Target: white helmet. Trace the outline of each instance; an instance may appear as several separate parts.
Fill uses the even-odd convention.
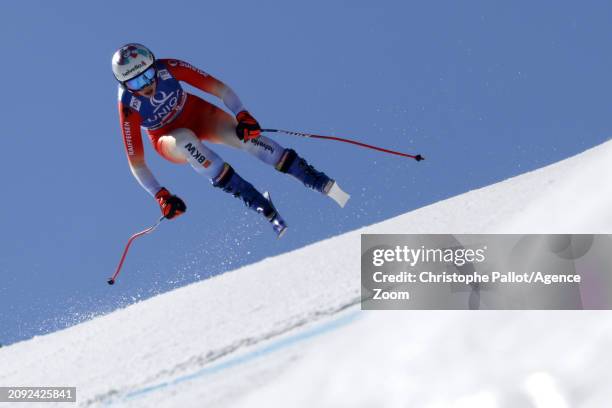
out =
[[[119,82],[123,83],[139,75],[153,65],[155,61],[155,58],[152,52],[146,47],[140,44],[134,43],[130,43],[123,46],[116,51],[112,58],[112,69],[115,77]]]

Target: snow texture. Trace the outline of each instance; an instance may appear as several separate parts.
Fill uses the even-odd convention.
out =
[[[0,349],[0,386],[77,386],[78,406],[175,407],[412,407],[528,408],[605,407],[612,397],[609,345],[612,341],[612,315],[606,311],[360,311],[360,233],[612,233],[612,187],[605,176],[612,174],[612,141],[562,162],[351,232],[149,299],[64,330]]]

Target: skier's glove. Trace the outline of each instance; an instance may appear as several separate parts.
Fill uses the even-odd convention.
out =
[[[261,133],[261,129],[259,124],[257,121],[248,111],[245,110],[240,112],[236,115],[236,119],[238,120],[238,124],[236,128],[236,132],[239,139],[246,143],[251,140],[260,137]]]
[[[161,188],[161,190],[154,196],[159,204],[162,213],[167,219],[171,219],[179,216],[186,211],[186,206],[184,202],[177,196],[173,195],[165,188]]]

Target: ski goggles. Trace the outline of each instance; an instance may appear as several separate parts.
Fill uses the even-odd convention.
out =
[[[138,91],[151,84],[152,84],[156,76],[156,71],[154,67],[150,67],[139,75],[125,82],[127,88],[133,91]]]

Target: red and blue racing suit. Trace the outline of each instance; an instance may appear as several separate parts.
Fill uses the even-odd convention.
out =
[[[196,171],[212,179],[219,175],[223,168],[224,162],[220,157],[201,142],[223,143],[248,152],[270,165],[275,166],[279,163],[285,149],[269,138],[262,136],[247,143],[241,142],[236,135],[236,121],[234,117],[218,107],[192,94],[186,92],[181,86],[180,81],[184,82],[221,99],[234,116],[245,109],[242,103],[233,90],[219,80],[186,62],[173,59],[160,59],[155,62],[156,74],[156,86],[154,95],[147,97],[133,92],[119,84],[118,104],[121,129],[131,171],[140,184],[153,196],[162,188],[145,163],[142,137],[140,127],[144,128],[155,150],[168,160],[177,163],[189,162]]]

